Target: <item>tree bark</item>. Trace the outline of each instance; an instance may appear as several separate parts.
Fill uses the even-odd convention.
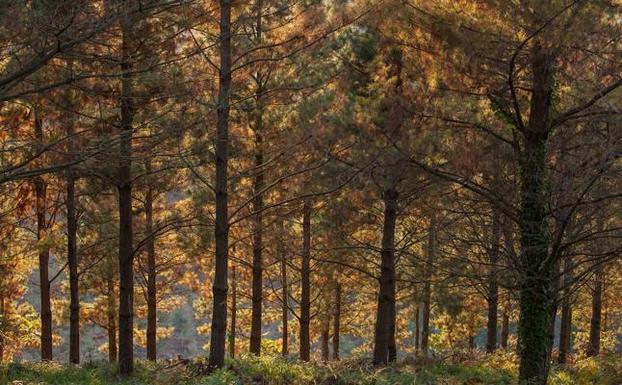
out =
[[[564,262],[564,271],[563,275],[564,289],[564,297],[562,301],[561,322],[558,362],[560,364],[566,364],[568,356],[571,352],[572,336],[572,308],[570,296],[572,282],[573,278],[572,269],[572,264],[569,258],[567,257]]]
[[[500,215],[498,210],[493,208],[491,229],[490,262],[488,285],[488,305],[487,328],[487,338],[486,349],[487,353],[492,353],[496,350],[497,344],[498,301],[499,293],[498,293],[497,270],[496,265],[498,264],[499,256],[501,231],[500,222]]]
[[[509,307],[507,303],[506,302],[506,306],[504,308],[502,316],[502,325],[501,336],[500,347],[503,349],[507,349],[508,345],[509,333]]]
[[[425,278],[423,294],[423,309],[421,339],[421,349],[424,355],[428,356],[429,344],[430,320],[431,290],[431,284],[434,259],[435,259],[436,243],[436,218],[432,213],[430,220],[428,233],[427,258],[425,269]]]
[[[595,286],[592,295],[592,309],[590,323],[590,334],[588,347],[586,352],[588,357],[598,356],[600,354],[602,307],[604,272],[603,266],[599,264],[595,272]]]
[[[333,333],[332,337],[333,355],[333,360],[340,360],[340,355],[339,351],[340,347],[340,338],[341,316],[341,310],[342,302],[341,298],[342,294],[342,287],[340,282],[337,282],[335,286],[335,300],[333,314]]]
[[[414,342],[415,346],[415,352],[417,355],[420,351],[420,303],[417,303],[415,309],[415,332],[414,330],[415,336]]]
[[[542,47],[541,42],[536,42],[532,52],[532,91],[529,123],[523,133],[523,151],[520,162],[521,196],[520,218],[521,244],[521,279],[519,292],[520,310],[520,317],[518,329],[519,381],[519,385],[546,385],[548,376],[549,340],[552,319],[551,314],[553,306],[553,262],[549,256],[550,240],[548,234],[546,198],[546,181],[547,147],[550,128],[550,112],[552,100],[553,74],[554,59],[548,50]]]
[[[299,355],[301,361],[309,361],[310,357],[310,271],[311,249],[311,201],[305,198],[303,209],[303,248],[302,257],[301,280],[300,325],[299,332],[300,350]]]
[[[116,305],[114,283],[114,271],[111,260],[107,270],[107,321],[108,343],[108,350],[109,362],[113,363],[117,362],[117,338]]]
[[[49,361],[53,359],[52,320],[50,283],[49,274],[49,247],[46,239],[48,226],[47,221],[46,198],[47,185],[42,176],[37,176],[34,181],[36,200],[37,238],[39,243],[38,246],[40,289],[41,315],[41,335],[40,339],[41,357],[42,361]],[[43,129],[41,119],[35,106],[34,111],[34,125],[35,137],[40,146],[43,144]]]
[[[153,188],[149,180],[145,200],[145,222],[147,241],[146,245],[147,257],[147,329],[146,333],[147,343],[147,359],[151,361],[156,361],[157,357],[157,276],[156,261],[155,244],[153,224],[153,207],[154,199]],[[147,159],[146,169],[148,175],[151,171],[151,161]]]
[[[215,270],[212,290],[213,294],[213,306],[210,344],[209,367],[213,369],[223,367],[225,355],[225,344],[227,328],[228,255],[228,240],[229,234],[228,211],[228,175],[229,120],[231,87],[231,0],[220,0],[220,42],[219,46],[220,60],[219,87],[217,111],[217,127],[215,156],[216,160],[215,207]]]
[[[134,39],[133,32],[133,20],[127,15],[121,18],[122,43],[121,64],[121,93],[120,97],[121,121],[118,168],[118,185],[119,231],[119,246],[118,251],[120,284],[119,289],[119,334],[118,371],[121,376],[126,377],[132,374],[134,370],[133,331],[133,320],[134,316],[133,303],[134,282],[133,261],[132,185],[131,165],[134,109],[133,94],[133,80],[131,55],[133,54]]]
[[[281,316],[282,324],[282,342],[281,353],[285,358],[288,354],[289,346],[288,348],[289,332],[288,324],[289,318],[289,304],[288,297],[289,299],[288,287],[287,270],[286,257],[284,243],[284,231],[282,218],[277,219],[277,230],[278,234],[277,247],[277,254],[280,259],[281,288],[282,304],[282,318]]]
[[[331,315],[328,311],[324,316],[322,321],[321,332],[321,356],[322,362],[326,363],[329,361],[330,353],[329,349],[330,327]]]
[[[398,192],[394,189],[388,189],[383,192],[384,207],[384,218],[381,257],[381,271],[379,283],[379,291],[377,303],[374,343],[373,362],[376,366],[386,364],[389,360],[394,359],[395,351],[391,352],[391,345],[394,340],[395,326],[395,253],[395,247],[394,242],[397,212],[397,206]]]
[[[236,326],[237,328],[237,281],[236,266],[232,264],[231,269],[231,288],[232,292],[231,303],[231,323],[229,329],[229,354],[230,358],[235,358]]]
[[[250,353],[260,356],[261,350],[262,324],[263,278],[263,260],[262,256],[263,246],[262,240],[263,230],[263,225],[262,221],[264,204],[262,191],[264,188],[264,178],[263,165],[264,161],[263,146],[263,96],[262,75],[258,72],[255,79],[256,83],[255,98],[256,103],[254,124],[255,146],[255,172],[253,194],[254,227],[253,232],[253,253],[252,276],[252,305],[251,320],[250,343]],[[256,34],[255,39],[258,46],[262,43],[262,0],[256,0]]]

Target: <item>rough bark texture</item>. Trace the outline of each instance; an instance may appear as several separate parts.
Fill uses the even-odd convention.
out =
[[[340,355],[339,351],[340,347],[340,339],[341,317],[341,306],[342,287],[340,282],[337,282],[335,286],[335,300],[333,312],[333,331],[332,340],[333,354],[332,356],[333,360],[340,360]]]
[[[153,222],[153,207],[154,199],[153,188],[150,181],[147,190],[145,200],[145,221],[146,233],[148,238],[146,243],[147,259],[147,328],[146,332],[147,344],[147,359],[154,362],[157,358],[157,285],[156,287],[157,278],[155,244]],[[146,169],[147,173],[151,173],[151,163],[148,159]]]
[[[377,365],[385,364],[394,357],[395,351],[391,352],[390,346],[394,340],[395,326],[395,260],[395,249],[394,242],[397,211],[397,204],[398,192],[393,189],[388,189],[383,192],[384,207],[384,219],[382,243],[381,258],[381,271],[379,283],[379,291],[377,303],[376,318],[374,340],[373,363]]]
[[[41,311],[40,309],[41,323],[41,334],[40,338],[41,358],[45,362],[53,359],[52,322],[51,299],[49,272],[49,248],[45,239],[48,226],[47,221],[46,198],[47,185],[42,176],[35,178],[34,182],[36,202],[37,236],[38,244],[40,295]],[[41,120],[35,107],[34,114],[34,125],[35,137],[41,145],[43,142],[43,129]]]
[[[310,271],[311,249],[311,200],[305,199],[303,209],[303,249],[302,256],[301,279],[300,324],[299,336],[300,346],[299,356],[301,361],[309,361],[310,357]]]
[[[532,49],[532,60],[531,64],[533,92],[531,98],[529,122],[523,133],[523,151],[520,163],[521,193],[520,221],[521,243],[521,264],[520,268],[521,278],[519,294],[520,310],[520,317],[518,329],[519,385],[546,385],[549,368],[548,362],[550,326],[552,321],[551,312],[553,305],[553,265],[549,256],[549,231],[547,221],[546,192],[546,176],[547,148],[550,125],[550,113],[552,97],[554,57],[537,41]]]
[[[228,259],[228,238],[229,234],[228,213],[228,176],[229,119],[231,87],[231,0],[220,0],[220,42],[219,46],[220,60],[219,87],[217,111],[217,127],[215,156],[216,160],[215,205],[215,265],[214,280],[212,289],[213,299],[210,345],[209,368],[220,368],[224,365],[227,324]]]
[[[415,309],[414,321],[415,323],[415,332],[414,330],[415,337],[414,341],[416,354],[420,353],[420,303],[417,303]]]
[[[491,228],[490,253],[490,262],[488,284],[488,295],[487,336],[486,349],[487,353],[492,353],[496,350],[497,344],[498,303],[498,299],[499,295],[498,291],[497,272],[496,265],[498,264],[499,256],[501,231],[499,210],[493,209]]]
[[[595,285],[592,294],[592,308],[590,324],[590,335],[588,348],[586,353],[589,357],[600,355],[601,322],[602,318],[602,307],[603,285],[604,274],[602,265],[599,265],[596,270],[594,278],[595,280]]]
[[[425,269],[425,278],[423,294],[423,311],[421,333],[421,349],[424,355],[428,355],[429,344],[430,322],[431,287],[431,283],[434,259],[435,259],[436,241],[436,220],[434,215],[431,215],[428,233],[427,258]]]

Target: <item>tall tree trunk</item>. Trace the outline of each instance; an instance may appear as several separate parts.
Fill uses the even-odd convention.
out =
[[[430,322],[431,289],[431,284],[434,259],[435,259],[436,243],[436,219],[434,214],[431,214],[428,233],[427,258],[425,269],[425,277],[423,295],[423,312],[421,338],[421,349],[424,355],[428,355],[429,344]]]
[[[330,353],[329,348],[330,328],[331,314],[328,310],[323,318],[321,328],[321,358],[324,363],[329,362]]]
[[[114,270],[112,265],[112,261],[109,260],[107,272],[107,321],[108,343],[108,348],[109,362],[113,363],[117,362],[117,338],[116,305],[114,283]]]
[[[153,222],[153,207],[154,199],[153,188],[149,179],[145,200],[145,222],[147,241],[146,245],[147,257],[147,329],[146,333],[147,343],[147,359],[154,362],[157,358],[157,285],[156,287],[157,278],[155,244]],[[148,175],[151,171],[151,161],[148,159],[146,163],[146,169]]]
[[[563,283],[564,281],[564,297],[562,301],[561,322],[558,362],[560,364],[566,364],[568,355],[571,353],[572,335],[572,310],[570,294],[573,277],[572,268],[572,264],[570,258],[566,257],[564,264]]]
[[[263,79],[262,74],[258,72],[255,76],[256,87],[255,94],[255,101],[256,103],[254,125],[255,147],[255,172],[253,194],[253,209],[255,212],[254,218],[253,241],[252,286],[252,305],[250,339],[250,353],[260,356],[261,350],[262,324],[263,278],[263,260],[262,256],[263,246],[262,242],[263,228],[262,220],[264,203],[263,199],[264,179],[263,165],[264,161],[263,136]],[[257,46],[261,45],[262,37],[262,0],[256,0],[256,34],[255,38]]]
[[[47,185],[42,176],[37,176],[34,181],[36,200],[37,238],[39,243],[38,247],[40,288],[41,318],[41,335],[40,339],[41,357],[42,361],[48,361],[53,359],[52,323],[51,298],[49,272],[49,247],[46,240],[48,226],[46,209]],[[43,129],[41,119],[35,106],[34,111],[34,125],[35,137],[39,145],[43,146]]]
[[[509,301],[508,299],[504,308],[502,316],[502,323],[501,338],[500,345],[502,349],[507,349],[508,345],[509,333]]]
[[[523,131],[523,151],[520,162],[521,196],[520,218],[521,242],[521,275],[519,295],[520,307],[520,317],[518,330],[519,378],[519,385],[546,385],[548,376],[549,340],[553,299],[553,264],[549,255],[550,244],[546,202],[546,181],[547,147],[550,128],[550,111],[552,99],[554,57],[539,42],[535,42],[532,51],[532,91],[529,122]]]
[[[499,256],[501,231],[500,220],[500,215],[498,210],[493,207],[491,230],[490,259],[490,263],[488,285],[488,306],[487,329],[487,338],[486,349],[487,353],[492,353],[496,350],[497,344],[498,301],[499,293],[498,293],[497,270],[496,265],[498,264]]]
[[[119,231],[119,246],[118,251],[120,284],[119,289],[119,334],[118,371],[121,376],[128,376],[132,374],[134,369],[133,332],[133,299],[134,285],[133,256],[132,193],[131,158],[132,154],[133,124],[134,114],[132,60],[134,42],[133,29],[133,21],[128,13],[121,18],[122,43],[121,69],[122,73],[121,82],[120,108],[121,112],[121,125],[118,166],[118,185]]]
[[[417,303],[415,309],[415,314],[414,318],[415,324],[415,332],[414,330],[415,336],[414,342],[415,346],[415,354],[418,354],[420,351],[420,303]]]
[[[67,239],[67,262],[69,271],[70,301],[69,350],[69,362],[73,364],[80,364],[80,307],[79,284],[77,245],[77,235],[78,227],[76,209],[76,194],[75,190],[76,178],[73,168],[68,168],[66,175],[66,201]],[[75,133],[74,126],[74,116],[72,111],[74,107],[70,91],[66,89],[65,99],[67,110],[65,122],[68,139],[68,152],[70,161],[74,159],[74,154],[76,150],[73,137]],[[67,64],[71,71],[73,64],[70,60]]]
[[[311,201],[305,198],[303,209],[303,247],[302,258],[301,279],[300,324],[299,330],[300,352],[300,360],[305,361],[309,361],[310,357],[310,273],[311,247]]]
[[[383,192],[384,207],[384,218],[381,257],[381,271],[379,283],[379,290],[377,304],[374,343],[373,362],[375,365],[386,364],[391,357],[389,356],[391,340],[394,339],[395,327],[395,265],[395,247],[394,242],[397,212],[397,206],[398,192],[394,189],[388,189]]]
[[[333,312],[333,333],[332,337],[333,355],[333,360],[339,360],[340,358],[339,349],[340,351],[340,337],[341,315],[342,299],[341,301],[342,292],[342,288],[341,284],[338,280],[335,286],[335,300]]]
[[[590,327],[589,342],[587,350],[587,356],[591,357],[600,355],[601,329],[603,288],[604,274],[603,266],[599,264],[594,274],[595,284],[592,294],[592,309],[590,323]]]
[[[289,332],[288,324],[289,318],[289,303],[288,299],[289,295],[288,291],[287,268],[286,257],[284,243],[284,231],[282,218],[277,219],[277,231],[278,235],[277,246],[277,254],[280,259],[281,287],[282,304],[282,342],[281,353],[285,358],[288,354],[289,346],[288,348]]]
[[[232,292],[231,303],[231,323],[229,329],[229,354],[230,358],[235,358],[235,352],[237,313],[237,281],[236,266],[232,264],[231,269],[231,288]]]
[[[217,127],[215,156],[216,160],[215,203],[215,269],[212,291],[213,295],[213,305],[211,330],[209,364],[210,368],[220,368],[224,365],[227,324],[228,260],[228,238],[229,234],[228,211],[228,158],[229,136],[229,122],[231,83],[231,0],[220,0],[220,42],[219,46],[220,60],[219,85],[217,112]]]

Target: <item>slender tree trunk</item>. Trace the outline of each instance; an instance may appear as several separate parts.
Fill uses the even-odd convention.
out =
[[[134,283],[133,260],[132,185],[131,165],[133,130],[134,107],[133,98],[133,79],[131,57],[133,53],[133,20],[127,15],[121,18],[122,43],[121,72],[122,70],[120,103],[121,115],[120,150],[118,164],[118,185],[119,231],[119,246],[118,251],[120,284],[119,289],[119,337],[118,368],[120,376],[128,376],[132,374],[134,369],[133,363],[134,357],[133,344],[134,340],[133,331],[133,301]]]
[[[535,42],[532,51],[532,91],[529,121],[523,133],[523,150],[520,163],[521,193],[520,222],[521,238],[520,295],[520,317],[518,330],[519,379],[519,385],[546,385],[549,368],[548,360],[550,352],[549,347],[552,308],[554,304],[553,291],[553,262],[549,256],[550,239],[548,233],[546,198],[546,173],[548,136],[550,131],[550,111],[552,99],[554,57],[539,42]]]
[[[0,364],[4,363],[4,359],[5,343],[4,333],[0,333]],[[0,319],[4,319],[5,315],[5,299],[2,292],[0,290]]]
[[[157,358],[157,285],[156,287],[157,278],[155,244],[153,224],[153,207],[154,199],[153,188],[149,180],[145,200],[145,221],[147,241],[146,245],[147,257],[147,329],[146,333],[147,343],[147,359],[154,362]],[[147,160],[146,170],[148,174],[151,172],[151,161]]]
[[[417,303],[415,309],[415,337],[414,341],[415,345],[415,354],[418,354],[420,351],[420,303]]]
[[[604,274],[603,267],[599,264],[595,272],[595,285],[592,294],[592,308],[590,324],[590,334],[588,347],[586,352],[589,357],[597,356],[600,354],[602,307],[603,286]]]
[[[435,259],[436,241],[436,219],[434,215],[431,215],[428,233],[427,258],[425,269],[425,278],[423,294],[423,310],[421,340],[421,349],[424,355],[428,355],[429,344],[430,322],[431,289],[431,284],[434,259]]]
[[[278,241],[277,242],[277,254],[280,259],[281,287],[282,305],[282,344],[281,353],[285,358],[288,354],[288,350],[289,330],[288,326],[289,318],[289,303],[288,299],[289,295],[288,291],[287,268],[284,241],[284,234],[283,221],[280,217],[277,222]]]
[[[231,86],[231,0],[220,0],[220,42],[219,46],[220,60],[219,87],[217,112],[216,157],[215,208],[215,272],[212,290],[213,294],[213,306],[211,330],[209,364],[210,368],[220,368],[224,365],[227,324],[228,260],[228,238],[229,234],[228,211],[228,158],[229,136],[229,121]]]
[[[324,363],[329,361],[330,354],[329,347],[330,331],[330,327],[331,315],[328,311],[324,316],[322,321],[321,332],[321,358]]]
[[[80,305],[78,264],[77,245],[77,235],[78,227],[76,209],[76,194],[75,189],[76,179],[73,168],[68,168],[66,175],[66,193],[67,237],[67,262],[69,271],[70,301],[69,350],[69,362],[73,364],[80,364]],[[65,121],[67,134],[69,138],[68,145],[69,161],[73,160],[74,156],[73,154],[76,150],[73,139],[74,131],[74,114],[70,111],[67,112]],[[68,110],[74,109],[70,91],[66,90],[65,100]],[[74,66],[70,60],[68,66],[70,69]]]
[[[507,303],[506,304],[503,311],[502,318],[502,323],[501,338],[500,345],[502,349],[507,349],[508,345],[509,333],[509,307]]]
[[[111,262],[109,262],[109,266],[107,272],[107,321],[108,343],[108,348],[109,362],[113,363],[117,362],[117,330],[116,313],[117,307],[115,298],[114,279],[114,270]]]
[[[395,326],[395,269],[394,262],[395,247],[394,242],[397,212],[397,206],[398,192],[393,189],[388,189],[383,192],[384,207],[384,219],[382,243],[380,283],[377,304],[374,342],[373,363],[376,365],[386,364],[392,357],[390,357],[390,347],[392,339],[394,340]]]
[[[310,273],[311,247],[311,201],[305,198],[303,209],[303,247],[302,258],[301,279],[300,326],[299,330],[300,334],[299,338],[300,344],[300,360],[305,361],[309,361],[310,357]]]
[[[340,360],[340,355],[339,351],[340,349],[340,338],[341,316],[341,310],[342,302],[341,298],[342,294],[342,287],[340,282],[337,282],[335,286],[335,300],[333,312],[333,333],[332,337],[333,355],[333,360]]]
[[[49,247],[46,240],[48,226],[47,222],[46,203],[47,193],[46,195],[47,185],[42,176],[35,178],[34,183],[36,198],[37,238],[39,243],[38,247],[40,288],[41,316],[41,335],[40,339],[41,357],[42,361],[48,361],[53,359],[52,346],[53,346],[52,335],[52,321],[50,281],[49,276]],[[43,129],[41,120],[35,107],[34,112],[34,126],[35,136],[39,144],[43,146]]]
[[[499,299],[497,276],[497,270],[496,265],[498,264],[499,256],[501,231],[499,210],[493,208],[491,231],[490,263],[488,285],[488,306],[487,329],[487,338],[486,349],[487,353],[493,353],[497,347],[497,333],[498,311],[498,297]]]
[[[231,288],[232,292],[231,303],[231,323],[229,329],[229,354],[230,358],[235,358],[235,349],[237,314],[237,281],[236,266],[232,264],[231,269]]]
[[[572,335],[572,309],[570,296],[571,286],[573,278],[572,268],[572,264],[569,258],[567,257],[564,262],[564,271],[563,275],[564,289],[564,297],[562,302],[561,319],[561,324],[559,348],[558,363],[561,364],[566,364],[568,355],[571,353]]]
[[[263,165],[264,161],[263,136],[263,78],[262,74],[258,72],[255,76],[256,85],[255,98],[256,103],[254,124],[255,146],[255,167],[253,207],[255,213],[254,217],[253,248],[252,283],[252,305],[251,320],[250,343],[250,352],[256,355],[260,355],[261,351],[262,323],[263,277],[263,260],[262,256],[263,246],[262,242],[263,228],[262,220],[264,203],[263,199],[264,179]],[[262,39],[262,0],[256,0],[256,34],[255,39],[257,46],[261,45]]]

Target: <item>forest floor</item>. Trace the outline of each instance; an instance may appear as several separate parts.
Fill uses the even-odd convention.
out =
[[[511,385],[516,383],[516,365],[514,357],[508,354],[498,354],[482,358],[462,360],[449,360],[423,363],[408,359],[383,369],[374,368],[365,360],[347,359],[331,365],[304,364],[270,356],[258,358],[248,356],[227,361],[227,368],[208,375],[200,374],[204,367],[204,361],[200,359],[189,362],[177,362],[165,361],[154,363],[138,361],[136,375],[128,379],[117,379],[114,368],[105,364],[90,363],[80,367],[71,367],[56,363],[17,363],[1,366],[0,384],[23,385],[190,385],[407,385]],[[557,366],[552,367],[549,385],[622,385],[622,357],[611,357],[580,360],[564,368]]]

